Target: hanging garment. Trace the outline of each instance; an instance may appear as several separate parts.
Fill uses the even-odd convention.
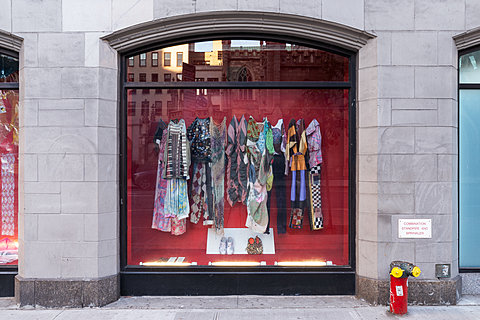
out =
[[[323,162],[322,154],[321,149],[321,137],[320,126],[317,120],[313,119],[309,125],[306,130],[306,134],[308,147],[309,157],[309,164],[310,168],[312,168]]]
[[[229,125],[227,132],[227,143],[226,154],[228,159],[227,168],[227,200],[232,207],[237,202],[245,203],[247,194],[247,171],[248,159],[245,154],[246,146],[247,123],[243,115],[239,122],[234,115],[231,122]]]
[[[310,193],[310,221],[312,230],[319,230],[323,228],[323,217],[321,203],[321,191],[320,187],[321,179],[321,166],[323,159],[321,149],[321,137],[320,126],[317,120],[313,119],[309,126],[307,127],[306,132],[308,144],[309,158],[309,164],[310,168],[308,181]]]
[[[176,217],[179,219],[184,219],[188,217],[190,212],[190,208],[188,200],[187,183],[185,179],[177,178],[167,179],[167,187],[165,201],[165,214]]]
[[[185,123],[183,118],[176,123],[171,120],[167,128],[166,145],[164,155],[164,165],[163,176],[167,181],[167,186],[164,207],[164,215],[171,218],[171,230],[172,234],[179,235],[183,234],[186,230],[186,219],[189,215],[190,211],[188,196],[187,179],[189,179],[190,153],[190,146],[187,139]]]
[[[269,223],[267,204],[268,197],[267,190],[267,183],[268,177],[272,174],[271,167],[271,159],[273,155],[269,153],[269,149],[266,146],[268,131],[272,128],[266,120],[262,123],[257,123],[251,116],[248,123],[247,136],[247,152],[249,159],[248,178],[249,192],[247,198],[247,214],[246,226],[253,231],[260,233],[264,233]]]
[[[212,179],[213,209],[214,215],[214,224],[217,234],[223,234],[224,218],[224,199],[225,159],[226,129],[226,117],[218,126],[211,117],[210,122],[211,143],[212,157],[212,162],[210,163]]]
[[[248,191],[248,158],[246,150],[247,136],[247,121],[243,115],[239,121],[237,132],[237,147],[238,149],[237,156],[239,184],[238,193],[241,197],[240,198],[242,203],[246,204],[246,200]]]
[[[309,174],[309,181],[308,181],[310,192],[309,199],[310,197],[310,222],[312,230],[318,230],[323,229],[324,220],[323,218],[321,198],[321,191],[320,187],[321,179],[320,180],[321,172],[321,164],[311,168]]]
[[[187,129],[187,137],[190,143],[191,153],[191,157],[193,165],[192,179],[190,191],[190,198],[192,202],[191,207],[191,211],[190,222],[197,224],[203,215],[204,220],[211,220],[209,208],[209,204],[207,188],[207,180],[211,180],[210,169],[207,170],[208,165],[207,163],[211,161],[211,149],[210,126],[210,118],[201,119],[197,117]]]
[[[159,148],[158,161],[155,193],[152,226],[153,229],[157,229],[161,231],[167,232],[171,232],[171,217],[165,215],[164,207],[165,205],[165,199],[167,188],[167,180],[162,177],[164,163],[163,162],[167,133],[166,129],[166,125],[162,120],[161,122],[163,128],[158,127],[162,131],[162,136],[156,138],[159,142]]]
[[[285,151],[286,137],[285,139],[284,132],[285,132],[283,123],[283,119],[279,119],[276,125],[272,127],[272,137],[273,141],[272,141],[274,148],[274,154],[277,155],[283,155]]]
[[[285,157],[283,153],[285,151],[284,138],[284,132],[283,121],[281,118],[273,128],[272,126],[273,144],[275,152],[272,165],[273,177],[273,183],[272,190],[268,192],[267,207],[269,214],[271,211],[270,206],[271,196],[272,192],[275,193],[277,217],[277,233],[281,234],[286,233],[287,216],[286,195],[286,181],[284,172],[285,164]]]
[[[166,149],[164,153],[164,161],[165,165],[163,177],[167,179],[178,178],[189,179],[190,153],[190,147],[187,139],[185,123],[183,119],[182,119],[177,123],[170,121],[167,130]]]
[[[188,219],[178,219],[177,217],[173,217],[171,220],[171,233],[174,235],[178,236],[184,234],[186,231],[186,220]]]
[[[156,143],[158,147],[159,146],[163,138],[163,134],[165,130],[166,128],[167,130],[167,124],[161,119],[160,119],[157,125],[157,127],[154,136],[154,143]]]
[[[206,220],[209,218],[208,211],[207,199],[206,168],[208,164],[201,162],[194,162],[193,167],[192,180],[192,184],[190,190],[192,203],[191,206],[191,210],[190,221],[195,224],[199,222],[202,216]]]
[[[2,193],[2,210],[1,214],[2,222],[1,234],[8,236],[14,236],[15,230],[15,218],[14,220],[15,212],[14,208],[15,200],[15,179],[14,175],[15,161],[15,154],[3,154],[0,156],[1,164],[1,171]]]
[[[201,119],[197,117],[187,129],[187,136],[190,143],[191,150],[191,154],[192,162],[210,162],[211,160],[210,128],[210,118]]]
[[[305,182],[306,169],[305,154],[307,150],[307,144],[303,118],[295,122],[293,118],[289,124],[287,143],[287,149],[286,151],[290,169],[292,172],[291,197],[291,207],[290,228],[298,229],[302,228],[306,196],[306,180]]]
[[[226,149],[227,163],[227,200],[231,207],[232,206],[241,199],[240,190],[238,171],[238,154],[239,149],[237,144],[237,140],[238,122],[234,114],[228,127],[227,132],[227,145]]]

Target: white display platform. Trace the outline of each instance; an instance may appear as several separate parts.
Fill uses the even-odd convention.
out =
[[[224,236],[227,238],[232,237],[234,241],[234,254],[248,254],[246,250],[248,243],[248,239],[251,237],[255,238],[257,236],[261,239],[263,246],[263,254],[275,254],[275,249],[273,231],[270,227],[270,234],[261,234],[254,232],[247,228],[224,228]],[[214,229],[210,228],[207,235],[207,243],[206,254],[219,254],[219,247],[222,236],[217,234]]]

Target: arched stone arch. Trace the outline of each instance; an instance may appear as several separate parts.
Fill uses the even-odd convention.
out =
[[[216,12],[197,13],[164,18],[132,26],[115,32],[102,38],[110,43],[113,48],[122,53],[132,51],[140,47],[148,49],[161,43],[166,46],[187,42],[194,39],[198,41],[205,40],[224,35],[229,37],[254,35],[255,36],[265,36],[273,40],[292,41],[313,45],[323,44],[327,47],[339,47],[351,51],[357,51],[375,35],[357,29],[336,23],[318,19],[290,14],[242,11],[220,11]]]
[[[24,39],[20,37],[10,33],[0,30],[0,48],[6,49],[15,52],[20,52],[21,47],[23,40]]]
[[[480,45],[480,27],[475,28],[454,36],[453,38],[456,44],[458,50],[462,50],[470,48],[475,46]]]

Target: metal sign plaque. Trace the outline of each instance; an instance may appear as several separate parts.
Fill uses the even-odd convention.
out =
[[[398,238],[432,238],[432,230],[431,219],[398,219]]]

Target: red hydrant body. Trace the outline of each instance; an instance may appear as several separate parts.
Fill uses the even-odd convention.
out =
[[[407,314],[408,296],[408,276],[418,277],[421,272],[420,268],[416,266],[411,263],[403,261],[392,261],[390,265],[390,312],[397,314]]]
[[[390,276],[390,312],[397,314],[407,314],[408,290],[408,278],[397,278],[391,275]]]

